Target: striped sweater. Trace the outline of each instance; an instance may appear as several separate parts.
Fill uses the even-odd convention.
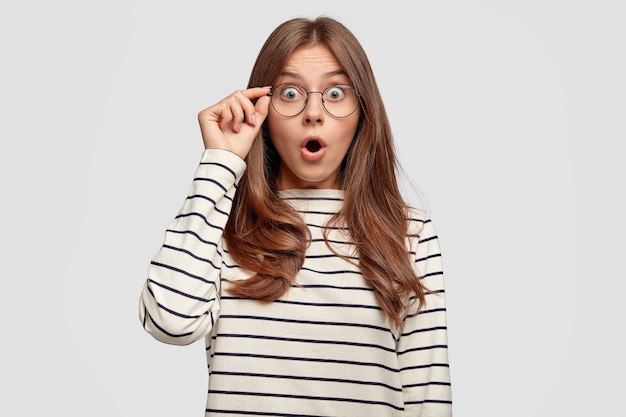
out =
[[[417,273],[431,292],[426,297],[426,304],[417,315],[414,307],[406,310],[403,329],[397,329],[381,310],[373,292],[356,266],[333,253],[324,242],[323,233],[327,220],[341,208],[343,191],[339,190],[287,190],[280,193],[303,217],[310,230],[312,239],[303,265],[296,278],[299,284],[271,304],[230,296],[225,289],[228,281],[248,278],[253,274],[241,268],[230,257],[221,237],[245,163],[235,154],[221,150],[205,150],[188,196],[178,214],[166,230],[164,242],[151,262],[139,303],[139,316],[145,330],[159,341],[182,346],[204,338],[208,368],[208,392],[205,416],[242,416],[389,417],[404,416],[444,417],[452,415],[447,345],[445,300],[440,252],[437,238],[431,222],[416,211],[411,221],[411,232],[418,232],[419,238],[407,239]],[[353,257],[354,247],[339,229],[332,229],[329,237],[332,245],[342,253]]]

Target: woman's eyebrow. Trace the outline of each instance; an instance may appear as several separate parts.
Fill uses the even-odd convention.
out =
[[[290,77],[300,79],[303,77],[300,74],[292,72],[287,71],[283,71],[280,75],[282,77]]]
[[[332,77],[338,75],[346,75],[345,71],[341,69],[336,69],[338,70],[330,71],[323,75],[326,77]]]

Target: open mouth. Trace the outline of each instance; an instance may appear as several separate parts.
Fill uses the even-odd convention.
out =
[[[322,147],[321,143],[317,140],[311,140],[306,143],[305,147],[309,152],[314,153],[318,152]]]

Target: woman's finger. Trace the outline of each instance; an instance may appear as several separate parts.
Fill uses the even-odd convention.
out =
[[[243,157],[248,153],[254,139],[257,135],[263,122],[266,118],[269,106],[269,97],[267,96],[272,87],[256,87],[248,89],[236,91],[219,102],[201,111],[198,117],[205,148],[220,148],[232,151]]]

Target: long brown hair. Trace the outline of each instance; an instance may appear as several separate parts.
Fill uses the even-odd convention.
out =
[[[360,43],[346,27],[332,18],[319,17],[315,19],[296,18],[279,25],[267,39],[258,56],[249,80],[248,87],[271,85],[279,76],[290,55],[297,47],[307,44],[322,44],[331,51],[359,94],[361,115],[354,139],[342,164],[341,175],[344,193],[344,202],[341,210],[331,220],[329,225],[341,225],[347,227],[359,257],[358,264],[366,280],[373,288],[380,306],[392,321],[401,326],[405,302],[413,295],[423,304],[425,290],[413,269],[406,244],[408,220],[408,208],[400,192],[397,181],[399,168],[388,118],[368,59]],[[224,235],[230,255],[243,268],[257,273],[247,280],[231,282],[227,290],[233,295],[264,301],[274,301],[296,283],[295,278],[303,263],[310,236],[307,228],[299,214],[279,197],[276,186],[280,160],[265,127],[255,141],[246,158],[247,167],[234,199],[232,212],[225,229]]]

